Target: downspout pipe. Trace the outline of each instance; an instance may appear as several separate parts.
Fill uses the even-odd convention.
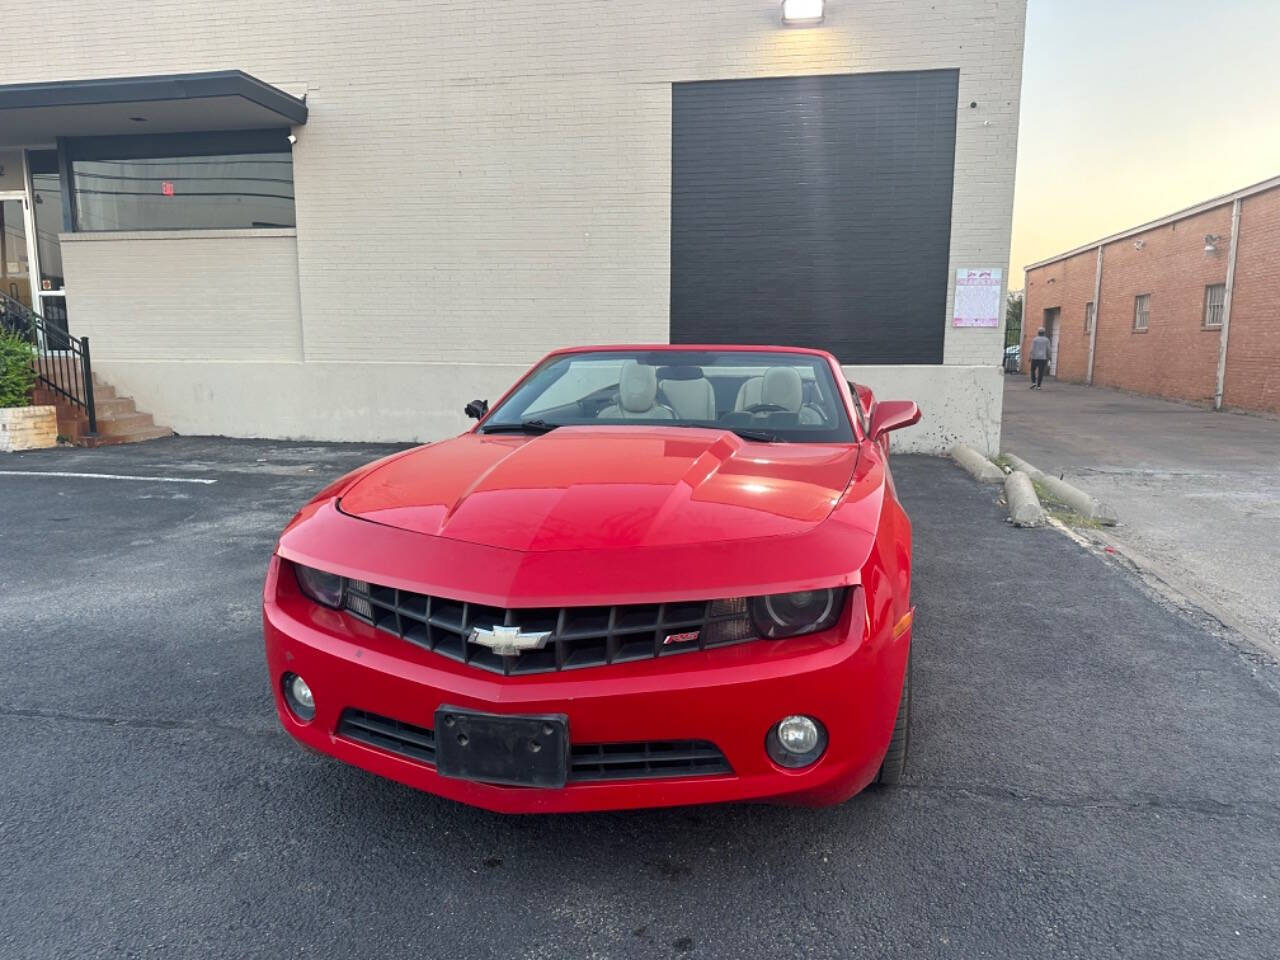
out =
[[[1238,198],[1233,200],[1230,243],[1224,295],[1223,314],[1220,336],[1214,402],[1214,410],[1222,410],[1230,320],[1232,306],[1242,200]]]
[[[1086,383],[1092,387],[1094,380],[1094,367],[1097,333],[1101,311],[1100,306],[1100,291],[1103,263],[1103,245],[1099,244],[1097,251],[1097,258],[1093,296],[1093,314],[1090,331],[1087,376]]]

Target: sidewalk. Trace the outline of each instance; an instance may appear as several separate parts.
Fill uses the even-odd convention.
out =
[[[1026,376],[1007,377],[1002,446],[1048,472],[1059,474],[1116,508],[1122,525],[1111,532],[1117,541],[1161,565],[1161,577],[1192,598],[1200,592],[1253,637],[1280,638],[1280,441],[1280,421],[1264,417],[1218,412],[1120,392],[1047,380],[1042,391],[1029,391]]]

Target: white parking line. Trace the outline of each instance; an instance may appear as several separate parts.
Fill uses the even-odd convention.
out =
[[[122,475],[51,471],[24,471],[0,470],[0,475],[7,476],[23,476],[79,478],[176,483],[215,484],[217,479]]]

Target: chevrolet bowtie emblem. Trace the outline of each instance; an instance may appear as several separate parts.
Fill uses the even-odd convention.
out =
[[[515,626],[496,625],[491,628],[476,627],[472,630],[469,637],[470,642],[487,647],[501,656],[518,656],[522,651],[543,649],[552,631],[527,632]]]

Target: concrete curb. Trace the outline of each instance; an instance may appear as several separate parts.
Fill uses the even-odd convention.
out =
[[[1248,643],[1268,657],[1280,664],[1280,642],[1244,623],[1216,600],[1205,593],[1166,563],[1116,539],[1113,535],[1102,531],[1092,531],[1092,544],[1109,549],[1124,559],[1155,589],[1176,604],[1194,607],[1216,620],[1226,628],[1238,634]]]
[[[984,456],[965,444],[957,444],[951,448],[950,453],[952,459],[978,480],[985,483],[1003,483],[1005,475],[1002,470]]]
[[[1010,517],[1017,527],[1036,527],[1044,524],[1045,514],[1028,473],[1018,470],[1005,476],[1004,486]]]
[[[1024,472],[1032,479],[1040,483],[1050,494],[1053,498],[1065,504],[1080,515],[1104,525],[1113,526],[1119,521],[1114,509],[1060,478],[1047,474],[1013,454],[1006,452],[1004,456],[1016,471]]]

